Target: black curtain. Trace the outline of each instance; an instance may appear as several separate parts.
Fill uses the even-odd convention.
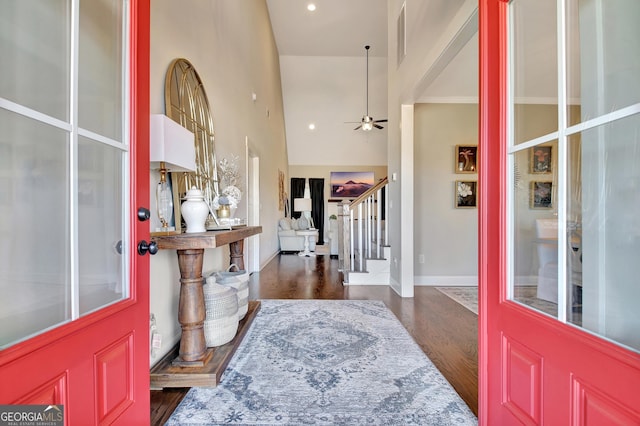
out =
[[[324,178],[309,178],[310,195],[312,200],[312,211],[311,215],[315,226],[319,233],[318,243],[323,245],[324,239],[324,188]]]
[[[291,205],[291,217],[296,219],[301,216],[301,212],[295,212],[293,206],[294,208],[294,202],[295,198],[303,198],[304,196],[305,182],[305,178],[290,178],[291,186],[290,191],[291,195],[290,199]]]

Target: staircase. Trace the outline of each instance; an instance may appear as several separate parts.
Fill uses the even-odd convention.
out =
[[[339,267],[344,276],[344,285],[388,285],[390,281],[390,248],[387,244],[388,238],[388,233],[385,220],[388,215],[388,197],[386,196],[388,187],[388,179],[386,177],[353,201],[338,203],[338,232],[339,238],[338,251]]]

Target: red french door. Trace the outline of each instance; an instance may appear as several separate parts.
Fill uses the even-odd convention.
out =
[[[640,114],[640,88],[637,82],[639,56],[637,22],[640,12],[637,2],[576,1],[480,0],[480,106],[479,301],[480,425],[538,424],[559,425],[640,425],[640,355],[637,274],[634,270],[640,248],[640,235],[635,220],[639,204],[638,169]],[[520,84],[535,73],[552,75],[553,86],[545,93],[544,78],[534,85]],[[544,33],[536,33],[546,18],[552,22]],[[543,235],[540,224],[551,224],[550,235]],[[538,55],[535,61],[526,62],[528,52]],[[573,60],[577,49],[582,60]],[[627,203],[630,190],[633,208]]]
[[[45,6],[13,3],[0,13],[17,19],[41,21],[29,23],[31,36],[47,46],[52,58],[59,52],[62,58],[60,67],[45,71],[44,79],[60,71],[61,81],[68,77],[70,82],[55,87],[76,87],[77,97],[39,88],[50,100],[34,99],[30,87],[20,83],[23,75],[15,74],[15,91],[0,94],[0,117],[8,117],[18,124],[7,129],[21,128],[15,135],[16,143],[3,151],[16,158],[39,166],[38,149],[23,154],[19,147],[39,143],[44,136],[49,145],[60,142],[61,186],[42,180],[39,185],[51,192],[61,188],[62,201],[71,207],[60,209],[61,224],[52,221],[47,231],[35,236],[43,245],[27,248],[27,255],[36,258],[46,249],[42,262],[34,262],[30,269],[44,268],[37,275],[20,266],[23,257],[12,256],[15,274],[5,273],[0,278],[0,290],[12,283],[19,272],[23,280],[15,284],[35,289],[30,293],[35,300],[41,293],[52,293],[35,304],[24,295],[16,298],[14,303],[5,303],[3,314],[12,315],[15,321],[1,330],[0,375],[0,404],[23,405],[63,405],[65,425],[117,424],[128,425],[149,425],[149,259],[138,253],[139,241],[149,240],[149,223],[142,220],[149,201],[148,175],[149,99],[149,0],[136,0],[128,2],[50,2]],[[16,42],[8,46],[5,57],[32,60],[31,53],[23,50],[29,41],[18,31],[26,22],[16,24]],[[79,41],[79,59],[63,58],[72,48],[75,31],[88,31]],[[113,40],[97,37],[95,18],[106,28],[113,24]],[[22,122],[41,127],[41,137],[32,140],[28,125],[19,126]],[[61,243],[47,234],[76,235]],[[107,109],[119,102],[123,104],[120,117]],[[19,175],[8,182],[15,187],[25,184]],[[108,59],[111,51],[119,56],[114,66]],[[114,96],[117,102],[109,102],[99,95],[104,88],[104,96]],[[57,97],[61,99],[62,108],[49,107]],[[19,231],[20,217],[15,214],[13,226]],[[109,77],[101,81],[86,78],[90,75]],[[118,87],[108,87],[119,78],[124,82]],[[21,235],[15,235],[7,244],[16,244]],[[12,204],[24,203],[25,197],[16,197]],[[57,161],[52,153],[47,158],[50,165]],[[14,343],[10,333],[17,329],[19,333]],[[69,76],[84,74],[84,82]],[[38,74],[36,68],[21,74]],[[28,108],[15,106],[23,101]],[[44,212],[42,223],[50,218]],[[88,109],[100,111],[93,116]],[[31,221],[30,229],[39,225]],[[52,65],[43,61],[42,68]],[[49,19],[58,14],[61,19]],[[79,282],[74,288],[69,282]]]

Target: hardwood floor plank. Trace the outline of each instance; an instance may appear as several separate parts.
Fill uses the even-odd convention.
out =
[[[386,286],[342,286],[342,275],[338,270],[338,261],[327,256],[300,257],[295,254],[282,254],[275,257],[262,271],[251,275],[249,283],[249,299],[327,299],[382,300],[402,323],[420,347],[461,396],[477,416],[478,401],[477,316],[433,287],[415,287],[415,298],[401,298],[393,290]],[[151,391],[151,425],[163,425],[187,392],[188,387],[161,391]]]

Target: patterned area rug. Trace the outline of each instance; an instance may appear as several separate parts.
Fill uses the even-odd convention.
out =
[[[515,286],[515,300],[521,303],[532,307],[553,316],[557,315],[557,304],[536,298],[537,290],[537,286]],[[478,313],[478,296],[477,287],[437,287],[435,288],[455,301],[466,307],[477,315]]]
[[[216,388],[192,388],[165,425],[361,425],[477,425],[477,419],[388,308],[380,301],[299,300],[263,300],[261,309],[223,376],[221,384]]]

